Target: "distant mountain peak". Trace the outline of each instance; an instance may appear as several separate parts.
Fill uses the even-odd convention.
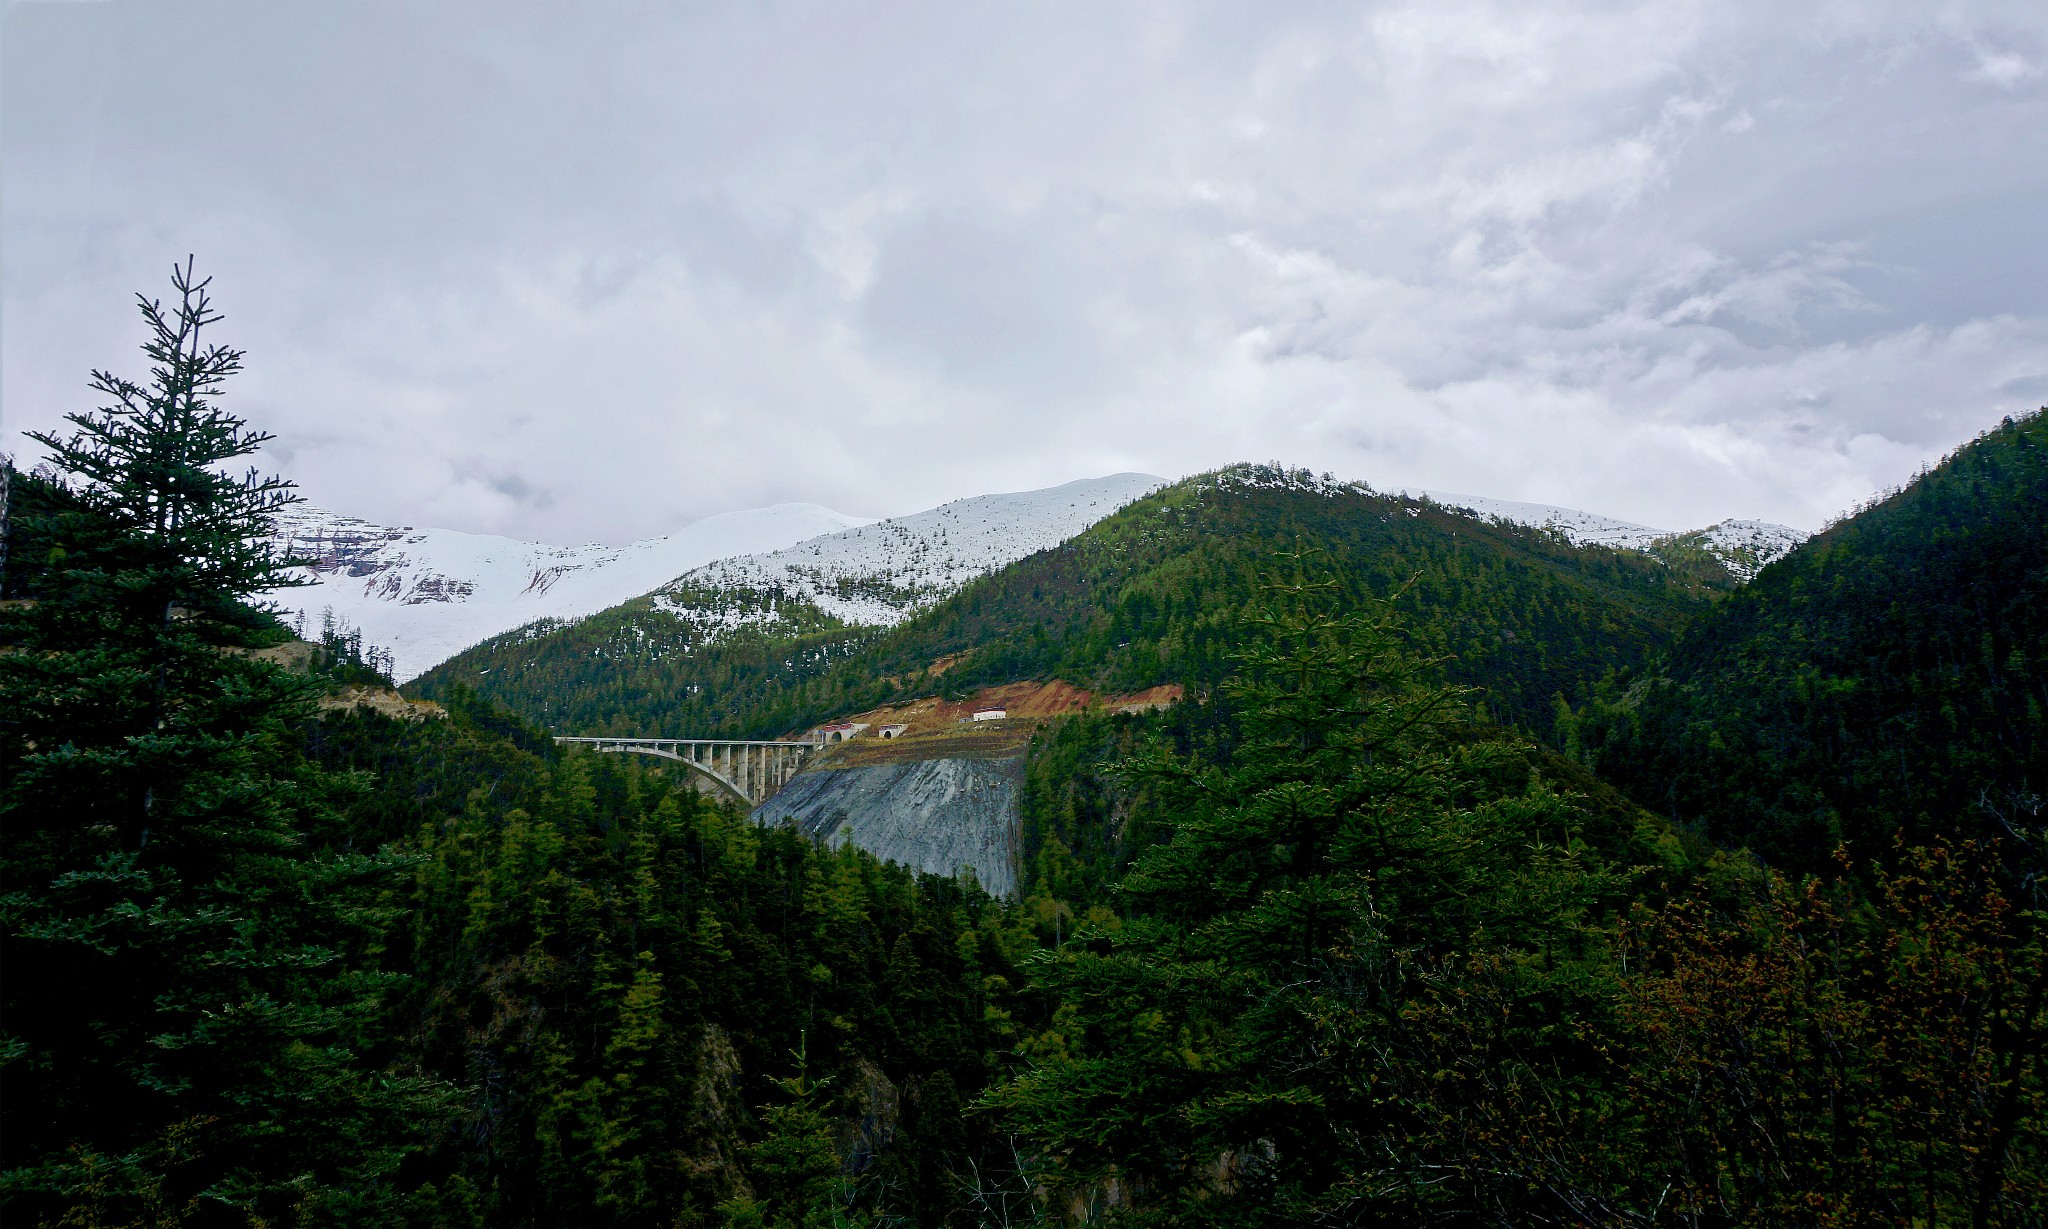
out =
[[[1740,579],[1746,581],[1767,565],[1788,554],[1811,535],[1787,526],[1752,520],[1727,520],[1694,533],[1704,538],[1703,545]]]

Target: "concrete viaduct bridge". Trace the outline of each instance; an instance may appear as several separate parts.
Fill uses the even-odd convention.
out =
[[[643,738],[556,737],[557,743],[582,745],[601,753],[643,754],[684,763],[750,807],[757,806],[775,794],[795,775],[815,746],[808,742]]]

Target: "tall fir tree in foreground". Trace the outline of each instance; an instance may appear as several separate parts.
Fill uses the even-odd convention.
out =
[[[379,921],[367,903],[396,867],[377,852],[351,850],[335,804],[349,781],[314,769],[296,748],[316,687],[254,653],[283,634],[250,599],[288,583],[287,563],[269,545],[272,513],[295,498],[282,479],[223,471],[269,439],[218,404],[226,380],[241,369],[241,352],[204,340],[219,318],[189,263],[174,273],[172,304],[141,298],[151,373],[143,383],[96,370],[102,409],[70,415],[71,436],[33,435],[51,454],[49,470],[17,480],[0,647],[0,932],[5,934],[3,1192],[10,1224],[151,1225],[378,1219],[399,1161],[441,1115],[440,1086],[375,1067],[367,1053],[388,987],[365,958]]]

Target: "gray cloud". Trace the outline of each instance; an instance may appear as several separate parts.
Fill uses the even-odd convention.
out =
[[[251,353],[235,404],[282,439],[273,455],[318,500],[369,517],[562,540],[636,538],[733,506],[808,499],[869,515],[1121,469],[1173,473],[1268,456],[1367,480],[1565,503],[1674,527],[1748,514],[1812,526],[2040,395],[2048,370],[2048,257],[2038,221],[2048,170],[2048,19],[2035,4],[1522,3],[963,5],[418,5],[376,0],[328,6],[117,1],[8,6],[0,81],[6,442],[85,405],[88,367],[131,364],[138,331],[124,304],[189,250],[214,274],[229,337]]]

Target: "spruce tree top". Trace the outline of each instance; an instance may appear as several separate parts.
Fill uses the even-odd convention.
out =
[[[143,348],[153,364],[146,385],[97,369],[90,387],[114,400],[91,412],[66,415],[77,430],[67,439],[33,431],[29,436],[50,449],[53,466],[74,480],[76,492],[88,508],[120,531],[124,557],[100,565],[120,576],[117,586],[168,623],[179,611],[211,622],[242,623],[241,602],[253,595],[298,583],[269,541],[275,511],[297,501],[293,484],[277,476],[261,476],[253,467],[237,478],[220,468],[223,463],[251,454],[271,438],[218,405],[223,382],[242,368],[242,351],[202,341],[203,330],[224,318],[212,308],[207,289],[211,279],[195,279],[190,257],[171,274],[178,301],[171,307],[139,294],[136,299],[151,333]]]

